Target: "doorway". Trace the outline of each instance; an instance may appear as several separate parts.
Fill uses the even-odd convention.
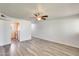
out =
[[[11,31],[12,29],[11,34],[11,42],[16,42],[20,41],[20,22],[18,21],[16,21],[12,23],[11,26]]]

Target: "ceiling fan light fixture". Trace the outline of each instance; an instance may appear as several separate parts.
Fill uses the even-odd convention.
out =
[[[45,20],[49,17],[48,16],[42,7],[39,5],[35,10],[33,14],[36,20],[40,21],[41,20]]]
[[[41,17],[37,17],[37,20],[40,21],[41,19]]]

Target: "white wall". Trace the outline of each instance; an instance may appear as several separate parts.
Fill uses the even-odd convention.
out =
[[[0,21],[0,46],[7,44],[11,43],[10,42],[10,31],[11,31],[9,26],[9,22],[1,20]]]
[[[21,27],[20,28],[20,41],[29,40],[31,39],[31,22],[29,21],[21,20],[20,23]]]
[[[72,46],[77,47],[79,48],[79,18],[77,17],[74,18],[70,17],[66,17],[68,18],[55,19],[43,21],[41,21],[35,24],[33,24],[32,29],[32,36],[40,38],[47,40],[52,41],[59,43],[68,45]]]
[[[12,32],[11,28],[11,24],[10,26],[11,22],[7,21],[0,20],[0,46],[7,45],[5,44],[10,44],[11,42],[11,30]],[[31,22],[30,21],[20,20],[20,27],[21,25],[20,30],[20,41],[29,40],[31,39]]]

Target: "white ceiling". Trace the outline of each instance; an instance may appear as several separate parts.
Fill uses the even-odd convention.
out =
[[[12,17],[18,18],[22,18],[26,19],[32,16],[32,15],[34,11],[36,7],[37,9],[38,5],[39,5],[43,8],[47,15],[48,14],[49,15],[49,19],[52,18],[61,17],[65,16],[69,16],[74,15],[79,13],[79,4],[75,3],[76,4],[71,3],[67,4],[69,3],[46,3],[42,4],[28,3],[22,3],[24,4],[20,3],[15,3],[17,4],[13,3],[8,4],[10,3],[0,3],[0,12]]]

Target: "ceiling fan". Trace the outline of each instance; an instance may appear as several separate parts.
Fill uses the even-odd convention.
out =
[[[33,12],[32,16],[34,17],[31,17],[39,21],[44,20],[45,20],[49,17],[48,16],[45,11],[44,7],[40,6],[42,5],[37,5],[37,6]]]
[[[15,18],[13,18],[8,16],[3,13],[0,13],[0,20],[7,21],[13,21],[11,20]]]
[[[35,16],[36,20],[47,20],[45,19],[49,16],[47,15],[42,15],[39,13],[34,13],[36,14],[32,14]]]
[[[4,15],[6,14],[0,13],[0,20],[4,20],[7,21],[8,16]]]

